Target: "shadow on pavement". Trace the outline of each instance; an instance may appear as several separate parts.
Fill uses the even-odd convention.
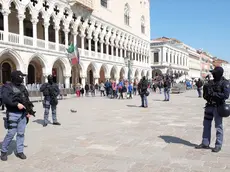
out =
[[[133,105],[125,105],[128,107],[139,107],[141,106]]]
[[[184,96],[189,98],[193,98],[202,99],[200,97],[196,96]]]
[[[151,99],[154,101],[158,101],[162,102],[164,100],[160,99]]]
[[[35,119],[37,120],[31,121],[36,123],[42,125],[44,124],[44,120],[40,119]]]
[[[162,139],[167,143],[169,143],[182,144],[187,146],[194,147],[197,145],[190,142],[174,136],[160,136],[158,137]]]

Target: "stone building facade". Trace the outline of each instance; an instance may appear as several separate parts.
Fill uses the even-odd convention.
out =
[[[140,79],[141,76],[150,76],[150,50],[149,43],[150,37],[149,0],[133,0],[132,2],[121,0],[112,1],[108,0],[0,0],[1,7],[0,22],[0,82],[6,82],[10,77],[10,72],[16,69],[20,70],[28,75],[25,82],[30,84],[35,83],[41,83],[45,82],[48,75],[53,74],[57,83],[65,84],[65,88],[69,88],[71,84],[80,83],[85,84],[86,82],[95,83],[111,78],[117,80],[124,78],[130,73],[132,79]],[[66,50],[71,43],[78,46],[80,58],[80,63],[76,65],[72,66],[68,58],[68,54]],[[127,63],[131,64],[129,69]]]
[[[151,41],[150,45],[151,53],[151,60],[152,74],[153,78],[156,74],[165,74],[169,72],[169,70],[177,77],[179,77],[183,75],[188,75],[189,67],[189,54],[183,47],[182,43],[175,39],[168,38],[164,37],[163,37]]]

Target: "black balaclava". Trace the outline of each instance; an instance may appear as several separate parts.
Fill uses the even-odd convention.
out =
[[[215,67],[215,68],[212,72],[212,74],[215,82],[216,81],[220,81],[223,76],[224,71],[222,67]]]
[[[53,84],[53,76],[52,75],[48,75],[48,82],[49,84]]]
[[[24,76],[27,76],[20,71],[13,71],[11,74],[11,79],[13,84],[18,85],[22,84],[24,80]]]

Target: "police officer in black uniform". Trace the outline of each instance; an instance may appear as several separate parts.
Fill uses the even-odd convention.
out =
[[[43,126],[46,127],[48,125],[49,119],[48,121],[49,115],[49,113],[50,107],[52,111],[53,125],[61,125],[57,120],[56,110],[57,108],[58,101],[57,97],[60,93],[60,91],[57,84],[53,82],[53,77],[54,76],[50,75],[48,77],[48,83],[45,83],[41,86],[40,91],[43,92],[44,97],[43,106],[45,110],[44,115],[44,122]]]
[[[218,112],[218,107],[219,107],[225,103],[225,100],[229,98],[229,92],[228,90],[230,86],[228,80],[226,80],[223,76],[224,71],[222,67],[215,67],[215,69],[211,72],[213,76],[214,79],[209,81],[208,85],[205,85],[203,89],[203,96],[206,101],[207,101],[204,114],[202,143],[200,145],[196,146],[196,149],[209,149],[209,147],[211,140],[211,127],[213,118],[214,118],[216,131],[216,139],[215,148],[212,149],[212,152],[218,152],[221,150],[223,142],[223,126],[222,122],[223,118],[221,116]]]
[[[7,118],[5,118],[6,127],[8,131],[2,143],[1,156],[1,160],[6,162],[7,158],[7,152],[10,144],[16,133],[16,137],[17,151],[16,156],[21,159],[26,159],[26,157],[23,151],[24,149],[24,135],[27,122],[27,118],[29,118],[31,114],[27,113],[24,105],[20,103],[20,96],[18,95],[21,95],[29,101],[29,96],[28,92],[23,84],[22,85],[23,81],[25,74],[24,74],[20,71],[13,71],[11,74],[12,83],[8,83],[3,86],[2,95],[3,101],[6,106],[7,110]]]

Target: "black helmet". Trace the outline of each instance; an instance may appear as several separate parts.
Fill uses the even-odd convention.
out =
[[[53,76],[52,75],[48,75],[47,80],[48,78],[48,83],[52,84],[53,82]]]
[[[230,115],[230,105],[228,104],[222,104],[224,105],[220,105],[217,109],[217,113],[218,111],[219,116],[224,117],[229,117]]]

